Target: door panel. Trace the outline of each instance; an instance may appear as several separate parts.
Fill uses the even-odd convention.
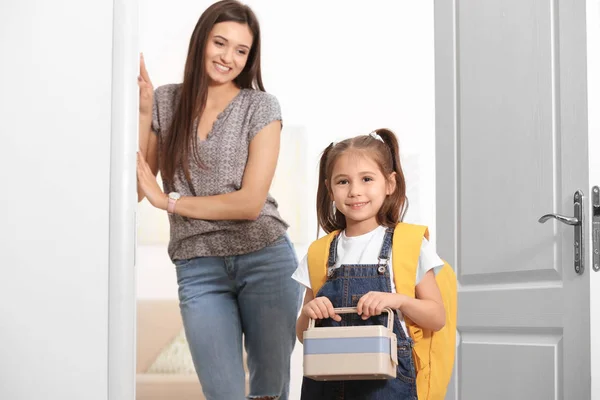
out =
[[[547,382],[561,382],[557,379],[562,363],[559,359],[562,349],[561,334],[483,334],[465,333],[463,337],[462,352],[462,375],[467,378],[462,381],[461,390],[463,399],[480,399],[499,398],[502,394],[505,398],[534,399],[555,399],[558,388]],[[504,379],[508,375],[521,375],[524,379],[509,382]],[[492,394],[499,382],[511,387]],[[483,359],[488,361],[486,366],[482,369],[479,362]],[[512,397],[508,393],[518,393],[517,397]],[[505,369],[506,365],[510,365],[510,370]]]

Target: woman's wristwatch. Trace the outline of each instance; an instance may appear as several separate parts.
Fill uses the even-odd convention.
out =
[[[181,197],[180,193],[176,192],[170,192],[168,195],[168,201],[167,210],[168,214],[174,214],[175,207],[176,203]]]

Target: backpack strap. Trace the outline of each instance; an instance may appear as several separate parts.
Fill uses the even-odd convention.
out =
[[[394,231],[392,250],[392,255],[393,259],[392,266],[394,273],[394,283],[396,287],[396,292],[403,294],[411,298],[417,297],[415,291],[417,271],[423,238],[429,238],[428,227],[404,223],[398,223]],[[413,351],[413,358],[417,375],[418,398],[428,399],[429,382],[422,383],[423,379],[427,382],[429,378],[424,378],[428,373],[423,374],[424,368],[428,368],[430,358],[429,354],[431,342],[431,335],[412,322],[406,315],[404,317],[409,335],[415,343]]]
[[[415,288],[418,264],[423,238],[429,238],[428,228],[425,226],[410,224],[399,222],[394,230],[392,251],[394,278],[394,282],[397,292],[415,299]]]
[[[329,256],[329,252],[330,246],[333,240],[340,231],[334,231],[312,243],[309,248],[307,258],[309,273],[311,288],[315,296],[327,280],[327,267]]]

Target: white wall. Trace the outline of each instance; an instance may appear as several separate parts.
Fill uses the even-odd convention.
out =
[[[111,123],[112,2],[63,0],[21,0],[0,2],[0,137],[0,180],[2,187],[0,200],[0,398],[8,400],[54,399],[67,400],[107,399],[108,283],[109,158]]]
[[[600,62],[600,0],[587,0],[587,46],[588,52],[587,56],[588,92],[588,126],[590,173],[590,188],[595,185],[600,186]],[[591,316],[591,346],[592,378],[592,399],[600,399],[600,273],[592,270],[590,261],[589,266],[591,276],[590,280]],[[591,260],[591,239],[590,237],[588,249],[589,260]]]
[[[407,182],[410,207],[406,221],[428,224],[435,235],[434,180],[434,71],[433,2],[405,2],[374,0],[367,2],[247,0],[259,17],[263,37],[262,48],[263,80],[268,91],[276,95],[281,103],[284,122],[283,141],[290,140],[286,135],[304,135],[304,162],[298,165],[293,181],[302,188],[301,195],[294,199],[286,196],[277,176],[274,191],[289,222],[300,221],[301,227],[292,226],[291,232],[299,257],[303,256],[310,241],[314,240],[316,232],[315,200],[317,185],[317,166],[320,153],[330,142],[369,132],[376,128],[387,127],[396,132],[399,138]],[[190,36],[199,16],[212,1],[202,0],[140,1],[140,50],[144,52],[146,63],[155,87],[167,83],[180,82]],[[144,202],[140,207],[138,298],[177,297],[174,271],[166,256],[167,222],[165,215]],[[301,375],[301,346],[298,345],[293,358],[291,399],[297,399]]]

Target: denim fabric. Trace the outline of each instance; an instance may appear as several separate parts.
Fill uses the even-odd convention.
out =
[[[394,312],[394,325],[393,329],[397,337],[398,359],[397,378],[388,380],[340,381],[315,381],[309,378],[303,379],[301,400],[416,400],[417,396],[415,379],[416,375],[412,355],[412,340],[406,337],[397,314]],[[332,302],[334,307],[355,307],[362,296],[370,291],[391,292],[390,274],[388,262],[391,249],[393,231],[387,230],[379,257],[379,264],[365,265],[343,265],[336,269],[332,268],[335,264],[337,252],[337,238],[333,240],[330,250],[328,262],[328,279],[316,296],[325,296]],[[387,324],[387,313],[380,316],[370,318],[364,322],[358,314],[342,314],[342,321],[338,322],[328,319],[317,321],[316,326],[334,326]]]
[[[245,400],[245,377],[242,358],[242,345],[245,345],[250,376],[250,397],[272,396],[282,400],[289,400],[290,358],[295,342],[295,324],[301,301],[301,286],[290,277],[297,267],[297,259],[289,238],[285,235],[272,244],[258,251],[238,256],[222,257],[203,257],[176,261],[180,306],[187,338],[196,370],[205,396],[209,400]]]

